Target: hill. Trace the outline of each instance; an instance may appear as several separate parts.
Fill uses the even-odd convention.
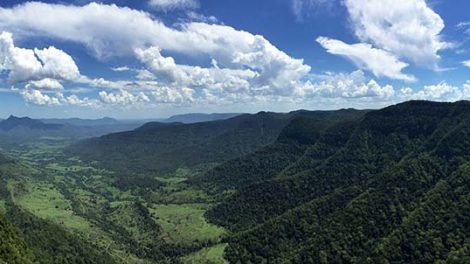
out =
[[[168,118],[162,121],[162,122],[169,123],[183,123],[187,124],[203,122],[208,122],[212,121],[223,120],[242,115],[241,113],[215,113],[209,114],[195,113],[191,113],[189,114],[175,115]]]
[[[113,119],[88,120],[74,119],[48,119],[42,120],[36,119],[32,119],[28,117],[21,117],[10,116],[9,118],[0,122],[0,145],[10,144],[25,143],[34,142],[40,139],[57,140],[74,140],[103,135],[115,132],[130,130],[142,125],[138,122],[120,122]]]
[[[470,196],[469,160],[470,156],[470,102],[444,103],[413,101],[370,112],[355,121],[328,127],[317,140],[310,143],[301,157],[287,165],[280,172],[252,184],[239,186],[234,194],[206,214],[212,222],[232,230],[233,234],[224,255],[231,263],[432,263],[438,261],[445,263],[465,263],[469,254],[470,213],[468,200]],[[256,171],[257,163],[251,163],[251,167]],[[309,133],[297,135],[302,138]]]
[[[11,115],[9,118],[0,122],[0,130],[6,131],[10,131],[14,129],[21,128],[29,129],[34,130],[58,130],[62,128],[62,125],[56,124],[46,124],[38,120],[35,120],[28,117],[16,117]]]
[[[163,173],[170,172],[179,168],[191,168],[216,164],[251,153],[261,147],[273,143],[277,138],[284,127],[292,120],[297,117],[313,115],[318,115],[321,120],[326,120],[337,112],[321,112],[299,111],[285,114],[264,112],[252,115],[247,114],[224,120],[189,124],[173,123],[169,124],[159,123],[148,123],[133,131],[112,134],[92,139],[88,139],[72,146],[68,150],[68,154],[77,155],[82,159],[89,161],[99,161],[104,167],[117,171],[129,173]],[[358,111],[352,110],[345,110],[346,115],[354,114]]]

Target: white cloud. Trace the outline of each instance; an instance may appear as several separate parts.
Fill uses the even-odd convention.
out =
[[[72,57],[63,51],[51,46],[51,47],[44,49],[34,49],[34,52],[41,62],[43,66],[42,67],[42,75],[61,80],[70,81],[77,80],[80,76],[79,70]]]
[[[162,56],[159,48],[152,47],[145,50],[137,49],[136,52],[138,59],[144,63],[149,71],[157,77],[161,77],[162,82],[170,84],[174,87],[188,87],[208,89],[217,89],[226,92],[237,92],[248,89],[256,84],[251,82],[259,75],[255,72],[248,69],[221,69],[217,67],[207,68],[196,66],[181,65],[177,64],[172,57],[166,57]]]
[[[150,6],[155,8],[158,9],[166,11],[170,10],[181,9],[194,9],[199,7],[199,2],[196,0],[150,0],[149,3]]]
[[[461,88],[451,85],[444,81],[435,85],[429,85],[425,86],[420,90],[415,91],[408,87],[403,88],[400,90],[399,97],[403,100],[421,100],[444,101],[455,101],[463,99],[466,97],[465,92],[465,86]]]
[[[356,36],[363,42],[371,43],[378,48],[386,50],[401,58],[405,58],[419,65],[438,69],[437,63],[440,58],[438,54],[439,50],[449,47],[451,44],[443,41],[440,34],[444,27],[444,22],[438,14],[428,7],[425,0],[382,0],[378,1],[362,0],[344,0],[344,3],[348,10]]]
[[[238,30],[228,26],[203,23],[183,23],[177,28],[168,27],[145,12],[116,6],[93,3],[83,6],[78,6],[30,2],[11,8],[0,8],[0,24],[4,27],[19,33],[25,38],[31,35],[51,37],[81,43],[85,45],[95,53],[98,57],[134,55],[134,51],[139,48],[144,49],[154,46],[166,51],[174,52],[189,55],[203,55],[211,59],[215,59],[221,68],[242,69],[248,68],[259,73],[258,86],[271,85],[282,92],[291,89],[293,85],[309,73],[310,67],[304,64],[302,60],[292,58],[278,49],[262,36]],[[44,18],[40,20],[34,19],[38,16]]]
[[[467,61],[463,61],[462,64],[467,67],[470,67],[470,60],[465,60]]]
[[[386,51],[374,48],[369,44],[362,43],[356,44],[347,44],[339,40],[331,39],[324,37],[320,37],[316,39],[329,53],[343,56],[353,61],[356,66],[362,69],[369,70],[376,76],[380,77],[384,76],[389,78],[410,81],[415,81],[414,76],[402,73],[402,70],[409,65],[400,60],[392,54]]]
[[[195,96],[195,92],[193,89],[187,88],[176,88],[164,87],[160,87],[156,89],[155,89],[152,93],[156,102],[159,103],[182,104],[188,104],[192,103],[196,100],[194,96]]]
[[[63,104],[86,107],[95,107],[95,108],[100,106],[100,102],[98,100],[87,98],[89,97],[80,98],[76,95],[73,94],[68,96],[64,96],[62,93],[58,93],[57,96],[58,100]]]
[[[38,105],[48,105],[50,106],[55,105],[55,106],[61,104],[58,98],[49,96],[49,95],[41,93],[41,91],[37,90],[26,89],[21,91],[21,95],[22,95],[26,102],[32,103]]]
[[[24,87],[27,89],[47,90],[62,90],[63,88],[62,84],[58,81],[54,79],[46,78],[41,80],[35,81],[31,81]]]
[[[150,101],[150,100],[147,95],[142,92],[140,92],[136,95],[129,92],[125,90],[122,90],[118,93],[109,93],[105,91],[100,91],[99,95],[102,101],[107,104],[120,105],[126,106],[141,103],[145,103]]]
[[[115,67],[111,68],[111,70],[117,72],[121,72],[130,71],[131,69],[127,66],[121,66],[119,67]]]
[[[35,81],[47,78],[59,80],[70,81],[78,79],[80,76],[79,70],[74,61],[68,54],[54,47],[50,47],[45,49],[34,49],[34,50],[15,47],[12,34],[8,32],[3,32],[0,35],[0,70],[9,72],[9,82],[12,84],[23,82]]]
[[[311,96],[331,98],[373,98],[381,100],[387,100],[393,97],[395,93],[394,88],[390,85],[380,86],[375,80],[366,78],[363,71],[358,70],[348,74],[341,73],[339,74],[333,74],[321,75],[317,77],[318,80],[314,82],[307,82],[305,86],[300,90],[301,96]]]
[[[54,95],[50,95],[46,94],[39,90],[33,89],[26,89],[20,90],[20,94],[22,95],[26,102],[42,106],[56,106],[67,105],[87,107],[95,107],[95,108],[100,106],[100,102],[95,99],[91,99],[87,97],[81,98],[73,94],[66,97],[63,93],[59,92]]]

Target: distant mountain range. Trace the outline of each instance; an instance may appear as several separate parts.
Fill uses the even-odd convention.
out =
[[[12,130],[20,127],[29,129],[34,130],[58,130],[60,129],[64,126],[60,124],[46,124],[39,120],[32,119],[28,117],[16,117],[12,115],[9,118],[0,122],[0,130],[6,131],[10,131]]]
[[[39,120],[47,124],[60,124],[64,125],[83,126],[93,126],[114,125],[122,123],[123,123],[123,121],[119,121],[115,119],[107,117],[99,119],[82,119],[78,118],[58,119],[41,119]],[[129,123],[139,123],[141,122],[135,121],[129,121]]]
[[[126,131],[135,129],[146,123],[152,122],[169,123],[180,123],[189,124],[228,119],[241,114],[229,113],[222,113],[220,114],[192,114],[176,115],[166,119],[120,120],[107,117],[97,119],[65,118],[66,119],[54,118],[34,119],[27,117],[17,117],[12,115],[4,120],[0,119],[0,143],[16,143],[23,142],[40,138],[54,138],[73,139],[73,140],[99,136],[115,132]]]
[[[48,119],[43,120],[37,119],[32,119],[28,117],[22,117],[10,116],[9,118],[0,122],[0,144],[23,143],[40,139],[66,139],[75,140],[83,138],[99,136],[119,131],[123,131],[135,129],[143,124],[136,121],[132,123],[130,122],[121,122],[110,119],[89,120],[75,119],[56,119],[52,120]]]

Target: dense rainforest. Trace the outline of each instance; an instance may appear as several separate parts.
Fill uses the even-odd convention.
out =
[[[186,124],[180,123],[149,123],[137,129],[84,140],[52,149],[47,148],[38,154],[37,146],[7,149],[8,157],[0,154],[0,233],[0,262],[13,263],[346,263],[470,263],[470,102],[442,103],[422,101],[410,101],[378,110],[298,111],[285,114],[265,113],[240,115],[224,120]]]
[[[468,259],[470,216],[469,174],[470,142],[470,102],[460,102],[452,104],[424,102],[409,102],[368,113],[357,122],[335,126],[328,130],[304,152],[302,156],[268,179],[247,186],[241,185],[236,192],[206,214],[210,220],[231,230],[234,235],[228,239],[229,245],[225,252],[230,263],[431,263],[440,261],[444,263],[465,263]],[[256,167],[256,157],[247,161]]]

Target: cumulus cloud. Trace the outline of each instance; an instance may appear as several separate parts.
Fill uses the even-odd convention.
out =
[[[182,65],[176,64],[175,60],[171,57],[163,57],[158,47],[152,47],[145,50],[137,49],[136,52],[138,59],[144,63],[149,71],[157,77],[161,77],[163,81],[173,85],[175,87],[185,87],[189,86],[193,87],[197,87],[205,89],[220,89],[229,92],[235,92],[244,89],[250,89],[251,81],[259,74],[249,69],[221,69],[217,67],[207,68],[196,66]]]
[[[234,100],[251,96],[291,96],[297,86],[302,85],[311,68],[300,59],[293,58],[280,50],[262,36],[235,29],[229,26],[196,22],[181,22],[178,27],[169,27],[146,12],[118,6],[93,3],[81,6],[30,2],[10,8],[0,8],[0,25],[17,32],[23,37],[41,36],[82,43],[92,51],[99,59],[111,56],[134,56],[144,65],[145,69],[136,69],[137,81],[111,81],[100,78],[91,80],[82,78],[80,81],[95,87],[103,87],[124,90],[133,88],[149,90],[156,90],[153,95],[161,95],[163,101],[188,101],[188,92],[181,93],[181,87],[192,90],[191,94],[197,94],[206,98],[221,99],[230,98]],[[162,56],[164,52],[204,56],[213,61],[212,67],[178,64],[171,56]],[[103,98],[110,102],[119,102],[121,97],[103,94]],[[174,100],[174,94],[181,94],[184,100]],[[127,69],[118,67],[112,70],[122,71]],[[42,16],[41,21],[32,18]],[[170,87],[175,92],[169,92]]]
[[[24,87],[27,89],[50,90],[62,90],[63,88],[62,84],[58,81],[54,79],[46,78],[41,80],[35,81],[31,81]]]
[[[408,87],[400,89],[400,97],[405,100],[422,100],[445,101],[453,101],[460,100],[465,98],[464,91],[465,87],[461,88],[451,85],[446,82],[442,82],[435,85],[425,85],[422,89],[415,91]]]
[[[80,76],[79,70],[71,56],[61,50],[51,47],[43,49],[29,49],[19,48],[14,45],[13,37],[11,33],[3,31],[0,35],[0,70],[9,72],[9,80],[10,84],[14,84],[22,82],[37,81],[45,79],[50,79],[42,82],[36,82],[36,84],[51,84],[51,79],[67,81],[77,80]],[[57,86],[57,82],[53,85]]]
[[[176,88],[164,87],[160,87],[151,92],[154,98],[157,103],[166,103],[183,105],[192,103],[196,100],[195,97],[195,90],[188,88]]]
[[[50,106],[55,105],[59,105],[61,104],[58,98],[49,96],[50,95],[44,94],[38,90],[30,89],[26,89],[28,90],[22,90],[21,93],[26,102],[32,103],[38,105],[48,105]]]
[[[401,61],[391,53],[380,49],[373,48],[372,45],[363,43],[353,44],[347,44],[341,41],[324,37],[319,37],[316,41],[330,53],[343,56],[351,60],[358,67],[362,69],[370,70],[375,76],[380,77],[384,76],[389,78],[410,81],[415,81],[414,76],[402,73],[402,70],[409,65]]]
[[[127,71],[135,73],[135,78],[130,80],[111,80],[81,76],[72,58],[64,52],[52,47],[45,49],[23,49],[15,47],[12,38],[2,34],[0,45],[0,55],[0,69],[9,71],[11,82],[27,82],[27,88],[21,92],[27,102],[45,105],[69,105],[92,106],[113,105],[176,104],[183,105],[217,103],[239,103],[256,101],[271,102],[285,101],[296,102],[305,102],[319,98],[352,100],[357,99],[392,101],[406,92],[398,92],[391,86],[366,77],[362,70],[347,74],[325,75],[315,80],[311,79],[310,66],[280,50],[262,36],[203,19],[199,22],[182,22],[174,26],[168,26],[147,12],[124,7],[95,3],[82,6],[28,2],[14,7],[0,8],[0,26],[23,38],[44,37],[83,44],[99,59],[118,56],[132,56],[142,64],[136,68],[118,67],[111,69],[118,72]],[[413,76],[403,73],[407,65],[404,61],[423,62],[436,62],[438,58],[437,52],[448,44],[440,40],[439,19],[431,19],[433,11],[426,6],[406,4],[401,0],[396,3],[404,8],[394,11],[397,16],[382,14],[387,18],[382,20],[375,15],[370,18],[363,18],[378,7],[368,1],[365,9],[355,6],[352,0],[345,0],[353,22],[356,34],[363,43],[351,44],[328,38],[321,38],[317,40],[328,52],[350,58],[360,69],[369,70],[376,76],[409,81],[415,80]],[[402,37],[396,28],[404,23],[399,18],[408,19],[405,15],[410,10],[419,14],[417,19],[409,24],[420,27],[419,33],[410,39],[398,40],[403,46],[392,45],[396,40],[385,43],[383,35],[398,39]],[[61,81],[74,81],[99,91],[97,99],[81,98],[63,89]],[[212,62],[210,66],[190,65],[194,56]],[[422,46],[421,55],[412,58],[405,50]],[[424,88],[421,97],[432,96],[438,89]],[[186,56],[185,64],[176,62],[180,55]],[[46,94],[43,90],[55,90],[55,95]],[[327,1],[311,0],[309,5]],[[396,9],[395,3],[383,6]],[[385,32],[377,33],[372,30],[375,23],[377,30]],[[412,90],[409,96],[421,96]],[[410,1],[416,3],[424,1]]]
[[[147,95],[142,92],[140,92],[136,95],[129,92],[125,90],[121,90],[120,92],[116,93],[109,93],[105,91],[100,91],[99,95],[102,101],[107,104],[120,105],[124,105],[124,106],[136,104],[141,103],[149,102],[150,100]]]
[[[44,106],[53,106],[70,105],[74,106],[95,107],[100,107],[100,102],[95,99],[91,99],[87,97],[81,98],[74,94],[67,96],[60,92],[58,92],[54,95],[49,95],[39,90],[29,88],[27,89],[20,90],[20,94],[22,95],[26,102],[37,105]]]
[[[382,0],[378,1],[362,0],[344,0],[344,3],[349,13],[356,36],[363,42],[370,43],[379,48],[388,51],[401,58],[405,58],[419,65],[438,69],[437,64],[439,58],[438,52],[443,49],[447,48],[452,45],[442,40],[441,32],[444,28],[444,22],[438,14],[436,13],[427,5],[425,0]]]
[[[384,100],[392,98],[395,93],[394,88],[390,85],[381,86],[374,79],[367,79],[363,71],[358,70],[348,74],[341,73],[337,74],[333,74],[319,75],[316,82],[307,82],[305,86],[300,90],[301,96],[317,96],[331,98],[374,98]]]
[[[149,3],[150,6],[157,9],[166,11],[170,10],[181,9],[194,9],[199,7],[199,2],[196,0],[150,0]]]
[[[462,64],[467,67],[470,67],[470,60],[465,60],[467,61],[463,61]]]

